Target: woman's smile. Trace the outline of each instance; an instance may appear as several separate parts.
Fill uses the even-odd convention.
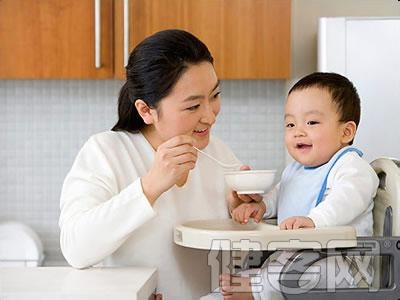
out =
[[[194,131],[194,135],[198,137],[204,137],[209,135],[209,130],[210,132],[209,128],[203,128],[205,129],[195,130]]]

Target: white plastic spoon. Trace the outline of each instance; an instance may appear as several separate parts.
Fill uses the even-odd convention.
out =
[[[241,164],[238,163],[234,164],[230,164],[224,163],[215,158],[209,154],[201,150],[196,147],[193,146],[197,151],[204,155],[218,164],[222,167],[228,169],[232,169],[239,170]]]

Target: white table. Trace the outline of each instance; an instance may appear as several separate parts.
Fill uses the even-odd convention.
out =
[[[16,267],[12,268],[0,268],[0,299],[15,300],[89,300],[93,299],[100,300],[144,300],[149,298],[156,288],[157,276],[157,270],[153,268],[125,267],[123,268],[91,268],[80,270],[69,267],[43,267],[35,268]]]

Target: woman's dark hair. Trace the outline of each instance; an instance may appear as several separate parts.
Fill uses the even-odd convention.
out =
[[[293,91],[300,90],[312,87],[322,88],[327,90],[331,96],[333,103],[336,104],[339,116],[339,121],[342,122],[354,121],[357,127],[360,121],[360,98],[356,89],[352,82],[348,78],[336,73],[320,72],[316,72],[306,76],[301,79],[289,90],[288,94],[292,93]],[[350,144],[352,144],[351,140]]]
[[[189,65],[204,62],[209,62],[213,65],[213,59],[206,45],[193,35],[187,31],[175,29],[166,30],[160,31],[148,37],[138,44],[131,53],[126,68],[126,82],[121,88],[118,100],[118,120],[112,129],[114,131],[123,131],[136,132],[144,127],[145,123],[138,113],[134,104],[136,100],[141,99],[151,108],[157,108],[161,99],[167,96],[185,71]]]

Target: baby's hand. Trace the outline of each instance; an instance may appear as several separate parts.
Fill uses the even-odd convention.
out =
[[[220,292],[224,299],[253,299],[251,292],[251,283],[249,277],[243,277],[239,275],[235,275],[231,276],[230,274],[222,273],[220,276],[220,288],[221,286]]]
[[[248,223],[249,218],[253,218],[257,223],[260,221],[264,214],[266,210],[266,208],[265,204],[262,200],[261,202],[256,202],[242,203],[231,212],[231,215],[234,220],[242,224],[244,224]]]
[[[280,226],[279,224],[280,229],[284,230],[289,229],[310,228],[315,228],[315,225],[311,218],[300,216],[293,216],[295,217],[290,217],[281,222]]]

